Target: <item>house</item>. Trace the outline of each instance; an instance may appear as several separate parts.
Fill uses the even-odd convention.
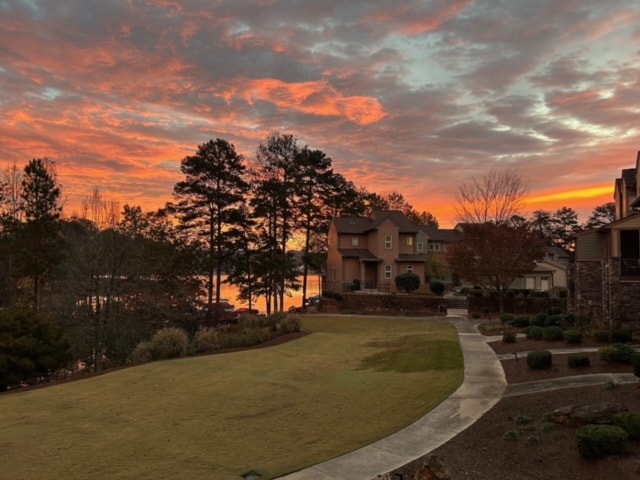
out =
[[[426,276],[429,280],[440,281],[449,287],[455,283],[445,257],[449,245],[461,241],[463,236],[461,229],[457,227],[453,229],[441,229],[431,225],[419,227],[421,232],[426,238],[427,251]]]
[[[640,150],[637,155],[635,168],[622,170],[620,177],[615,180],[614,197],[616,204],[617,219],[613,222],[593,230],[582,232],[577,235],[575,258],[575,268],[570,284],[570,298],[575,314],[589,317],[604,326],[615,326],[620,323],[640,322],[640,193],[639,188]]]
[[[532,291],[551,291],[555,289],[567,289],[567,273],[568,261],[564,263],[547,258],[536,261],[533,271],[526,274],[514,280],[510,286],[511,289],[526,289]],[[548,251],[558,247],[547,247],[547,255],[549,255]]]
[[[324,290],[342,292],[357,289],[384,292],[396,292],[394,278],[400,274],[408,272],[417,274],[424,283],[424,251],[426,247],[426,237],[420,234],[419,228],[408,220],[401,211],[375,211],[370,218],[356,217],[342,217],[333,219],[329,228],[327,266]]]

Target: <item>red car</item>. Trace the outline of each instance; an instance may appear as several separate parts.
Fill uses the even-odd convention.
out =
[[[259,314],[259,310],[255,309],[250,309],[246,307],[236,309],[231,313],[230,317],[233,321],[238,319],[240,315],[257,315]]]

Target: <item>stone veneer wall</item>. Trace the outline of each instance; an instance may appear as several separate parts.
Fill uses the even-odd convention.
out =
[[[551,297],[536,297],[531,296],[525,297],[504,298],[504,312],[515,314],[534,314],[542,312],[546,312],[553,307],[558,307],[565,311],[567,310],[567,299]],[[467,300],[469,314],[478,313],[482,314],[485,308],[492,314],[497,314],[499,311],[499,302],[497,298],[488,296],[479,297],[469,296]]]
[[[605,302],[603,288],[603,262],[599,260],[577,261],[573,272],[572,272],[570,284],[570,294],[574,308],[574,313],[579,316],[583,316],[589,318],[598,325],[605,324],[604,309]]]
[[[609,300],[608,304],[609,308],[606,314],[611,316],[612,323],[614,327],[625,325],[640,327],[640,277],[634,278],[626,278],[622,279],[620,272],[621,267],[619,259],[613,259],[609,261],[608,282],[609,287],[605,293],[605,299]]]
[[[446,316],[447,303],[445,299],[440,297],[412,294],[377,294],[355,293],[342,293],[343,301],[323,298],[320,307],[320,312],[329,313],[350,312],[368,314],[401,315]]]

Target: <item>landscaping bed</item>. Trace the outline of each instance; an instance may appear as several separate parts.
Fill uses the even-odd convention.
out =
[[[551,412],[561,407],[600,404],[604,402],[620,405],[632,412],[640,412],[640,390],[638,384],[619,384],[609,381],[596,386],[561,389],[539,393],[504,398],[474,424],[435,451],[391,473],[388,478],[408,480],[470,480],[510,478],[516,480],[558,480],[616,478],[640,478],[640,442],[629,440],[624,454],[593,461],[585,460],[579,452],[576,439],[577,426],[561,425],[550,421]],[[588,337],[582,339],[581,344],[570,344],[565,341],[534,340],[518,337],[515,343],[491,342],[490,346],[499,354],[518,354],[501,361],[508,384],[585,374],[608,373],[633,373],[632,365],[623,363],[608,363],[601,360],[597,352],[580,352],[589,358],[590,367],[569,367],[568,356],[584,348],[598,349],[608,344]],[[552,355],[552,364],[550,369],[532,369],[527,366],[527,351],[551,349],[577,349],[573,352]]]

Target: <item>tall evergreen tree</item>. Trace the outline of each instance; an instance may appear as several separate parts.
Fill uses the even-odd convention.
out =
[[[59,220],[62,209],[60,202],[61,189],[57,181],[54,162],[44,159],[35,158],[28,163],[24,170],[21,187],[22,206],[24,213],[25,223],[21,226],[19,236],[20,258],[19,262],[23,275],[28,276],[32,279],[33,295],[32,303],[35,310],[40,310],[43,284],[52,272],[56,264],[60,262],[62,249],[59,233]]]
[[[170,210],[175,214],[179,222],[179,228],[187,232],[191,239],[200,247],[203,257],[202,273],[207,276],[207,318],[219,321],[222,313],[214,306],[221,301],[221,279],[225,258],[230,255],[234,242],[241,234],[237,226],[245,220],[242,208],[249,187],[244,178],[246,168],[241,155],[237,153],[234,146],[225,140],[219,138],[200,145],[195,155],[185,157],[181,163],[181,172],[185,175],[185,179],[174,186],[174,198],[178,202],[170,206]]]

